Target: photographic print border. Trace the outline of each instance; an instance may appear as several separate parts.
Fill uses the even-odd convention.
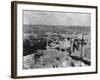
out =
[[[29,2],[19,1],[12,1],[11,4],[11,77],[16,79],[19,78],[25,78],[40,77],[45,77],[56,76],[60,76],[73,75],[88,74],[92,74],[97,73],[98,69],[97,71],[98,67],[97,69],[98,64],[97,66],[97,59],[98,61],[97,56],[98,58],[97,53],[97,48],[98,50],[97,45],[98,44],[97,41],[98,43],[97,39],[98,35],[97,32],[98,34],[97,29],[97,24],[98,20],[96,19],[98,19],[97,14],[98,11],[97,6],[93,6],[83,5],[79,5],[65,4],[50,3],[33,2]],[[96,10],[96,17],[95,22],[96,20],[96,26],[95,24],[96,28],[96,49],[95,47],[96,51],[96,55],[95,53],[96,57],[96,67],[95,65],[96,69],[94,72],[85,72],[71,73],[65,73],[61,74],[63,73],[59,74],[51,74],[47,75],[49,74],[45,75],[35,75],[29,76],[31,75],[23,76],[18,76],[17,73],[17,56],[18,58],[17,53],[17,24],[18,26],[17,21],[17,4],[24,4],[31,5],[29,4],[34,5],[38,5],[53,6],[65,7],[69,7],[84,8],[91,8],[92,10],[92,8]]]

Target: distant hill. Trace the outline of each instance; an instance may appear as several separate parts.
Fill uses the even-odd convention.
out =
[[[66,26],[52,25],[23,25],[24,29],[23,27],[25,33],[32,33],[30,32],[39,33],[51,32],[58,33],[56,32],[60,33],[73,32],[82,32],[89,33],[90,31],[90,27],[88,26]]]

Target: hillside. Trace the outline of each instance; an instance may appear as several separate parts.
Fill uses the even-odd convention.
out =
[[[87,33],[90,32],[90,27],[88,26],[66,26],[52,25],[23,25],[24,29],[23,27],[25,33],[32,33],[30,32],[38,33],[42,33],[49,32],[60,33],[73,32],[83,32]]]

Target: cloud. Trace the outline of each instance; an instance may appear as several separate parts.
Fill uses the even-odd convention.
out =
[[[42,11],[23,11],[24,17],[23,16],[24,20],[24,24],[30,24],[35,25],[33,24],[47,25],[57,25],[72,26],[90,26],[91,22],[91,15],[90,14],[82,13],[71,13],[67,12],[69,13],[65,12],[67,13],[63,12],[56,12]]]

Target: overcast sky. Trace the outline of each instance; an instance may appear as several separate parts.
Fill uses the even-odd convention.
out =
[[[80,13],[82,14],[78,13],[68,13],[54,12],[40,11],[23,11],[23,16],[24,14],[23,20],[24,18],[23,24],[27,24],[31,25],[29,24],[35,25],[33,24],[38,25],[57,25],[72,26],[90,26],[91,15],[90,14]]]

